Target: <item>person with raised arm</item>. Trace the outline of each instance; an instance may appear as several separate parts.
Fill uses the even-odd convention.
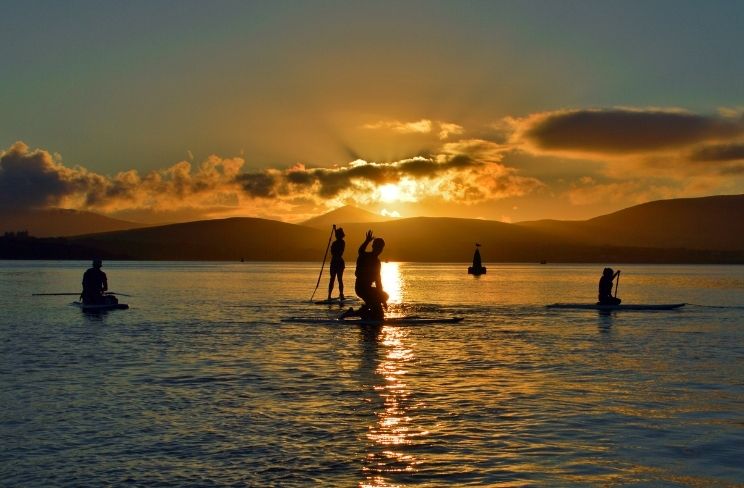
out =
[[[388,294],[383,289],[381,274],[381,263],[379,257],[385,245],[383,238],[374,238],[371,229],[366,234],[365,240],[359,247],[355,273],[356,278],[355,287],[355,293],[365,302],[357,312],[351,308],[340,317],[344,318],[357,315],[364,320],[384,321],[384,311],[387,307]],[[367,251],[367,246],[372,243],[371,251]]]

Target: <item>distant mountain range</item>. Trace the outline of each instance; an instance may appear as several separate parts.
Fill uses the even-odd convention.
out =
[[[57,237],[78,235],[97,232],[104,232],[137,228],[145,226],[143,224],[115,219],[91,212],[57,208],[49,209],[19,210],[0,210],[0,234],[7,232],[27,232],[34,237]]]
[[[373,223],[386,221],[390,219],[381,215],[366,211],[353,206],[348,205],[303,222],[302,225],[315,228],[329,228],[334,224],[340,227],[346,224],[353,223]]]
[[[0,258],[88,258],[93,252],[105,258],[196,260],[321,260],[328,242],[328,230],[333,223],[344,226],[347,244],[346,260],[352,262],[368,228],[387,242],[382,258],[393,261],[464,262],[471,258],[475,242],[480,243],[484,262],[569,262],[744,263],[744,194],[651,202],[585,221],[557,221],[549,220],[511,224],[485,220],[423,217],[389,220],[353,207],[344,207],[299,225],[254,218],[238,218],[211,220],[93,234],[57,239],[10,238],[0,239]]]
[[[546,220],[518,223],[519,226],[541,231],[554,238],[563,238],[587,244],[641,247],[702,249],[728,251],[744,251],[744,195],[729,195],[697,198],[684,198],[649,202],[584,221],[568,221]]]

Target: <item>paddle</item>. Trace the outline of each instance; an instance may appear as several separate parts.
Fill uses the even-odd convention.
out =
[[[33,293],[32,296],[79,296],[82,294],[78,292],[79,293]],[[111,292],[107,292],[104,294],[109,295],[118,295],[127,297],[131,297],[131,295],[121,293]]]
[[[78,293],[32,293],[32,296],[78,296],[80,295],[79,291]]]
[[[617,274],[617,278],[614,295],[615,299],[617,296],[617,291],[619,284],[620,275],[620,271],[618,270]]]
[[[332,238],[336,229],[336,225],[334,223],[329,237],[327,246],[317,281],[316,286],[311,296],[310,300],[312,303],[315,294],[319,286],[322,275],[323,269],[326,261]]]

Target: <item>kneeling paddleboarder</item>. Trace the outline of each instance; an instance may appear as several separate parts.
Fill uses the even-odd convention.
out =
[[[365,320],[383,321],[384,317],[383,309],[387,309],[387,303],[388,295],[383,289],[381,277],[381,263],[379,257],[386,243],[382,238],[373,238],[373,233],[369,229],[364,241],[359,248],[355,274],[356,278],[355,287],[355,293],[365,302],[357,312],[351,308],[340,317],[358,316]],[[367,251],[367,245],[372,242],[372,251]]]

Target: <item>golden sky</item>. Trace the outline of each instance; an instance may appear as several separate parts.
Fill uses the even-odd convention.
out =
[[[6,10],[6,27],[0,34],[0,56],[4,61],[4,90],[0,91],[0,208],[59,207],[83,209],[142,222],[166,222],[230,216],[256,216],[296,222],[347,204],[390,215],[486,218],[511,222],[544,218],[571,219],[587,218],[650,200],[744,192],[744,61],[740,54],[744,6],[739,2],[649,2],[618,5],[610,2],[405,2],[226,2],[208,8],[203,2],[41,4],[11,3]]]

